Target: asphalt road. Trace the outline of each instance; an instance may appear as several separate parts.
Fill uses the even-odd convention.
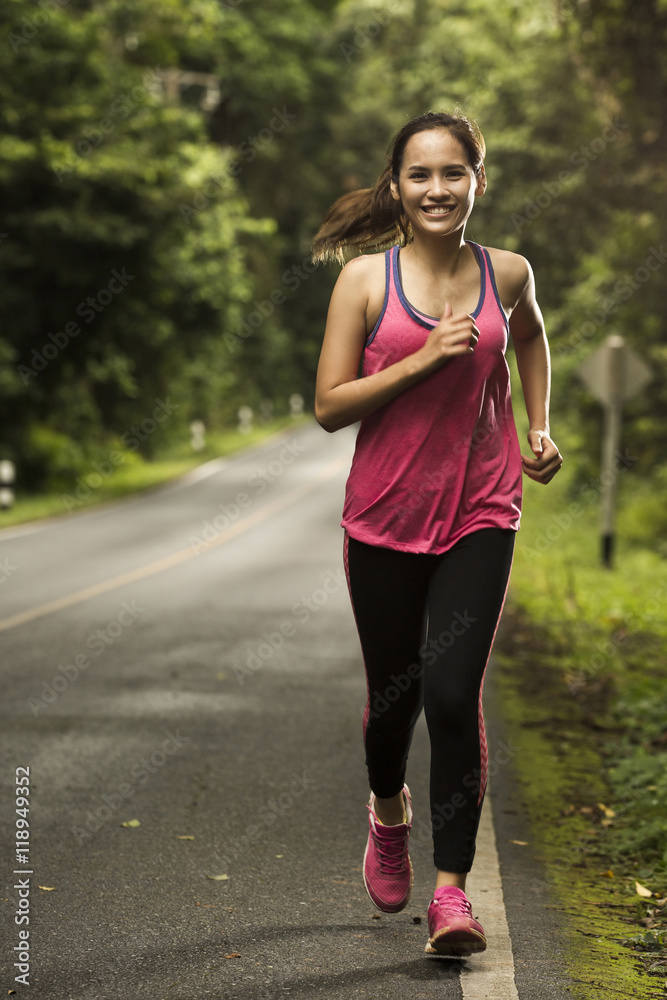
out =
[[[498,755],[469,893],[477,916],[495,928],[485,955],[463,960],[427,959],[426,911],[433,887],[432,848],[424,823],[428,806],[428,743],[423,717],[417,727],[408,774],[416,814],[411,853],[416,874],[412,899],[403,914],[378,915],[361,881],[368,793],[361,740],[361,714],[365,692],[358,642],[342,568],[341,500],[356,433],[350,428],[330,436],[313,424],[286,431],[253,451],[206,465],[177,483],[130,500],[0,533],[0,655],[2,659],[2,848],[1,987],[36,1000],[194,1000],[201,997],[247,1000],[487,998],[497,1000],[560,1000],[571,995],[562,968],[559,930],[537,860],[514,840],[531,840],[513,773],[512,738],[498,717],[491,667],[485,697],[490,756]],[[29,813],[13,812],[17,768],[22,792],[29,780]],[[27,955],[30,965],[22,984],[15,961]],[[27,848],[18,862],[15,843]]]

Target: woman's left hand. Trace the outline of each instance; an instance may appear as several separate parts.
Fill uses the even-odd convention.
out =
[[[527,435],[534,457],[521,456],[522,460],[524,473],[530,478],[542,484],[547,484],[560,469],[562,465],[563,459],[557,447],[546,431],[538,430],[530,430]]]

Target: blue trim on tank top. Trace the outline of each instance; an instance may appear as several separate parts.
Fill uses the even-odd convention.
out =
[[[440,317],[433,317],[419,311],[408,301],[404,294],[401,277],[398,245],[391,248],[393,263],[394,282],[399,300],[407,313],[420,325],[430,330],[440,321]],[[471,246],[480,270],[480,294],[477,305],[471,316],[475,319],[483,308],[486,292],[486,268],[484,262],[485,258],[477,251],[483,249],[471,241],[464,241]]]
[[[389,299],[390,285],[390,260],[391,248],[385,252],[385,292],[383,304],[381,312],[375,325],[365,342],[365,347],[371,344],[379,328],[386,311]]]
[[[508,334],[509,332],[509,322],[505,311],[502,305],[496,283],[494,270],[487,248],[482,247],[487,263],[492,287],[498,307],[505,324]]]

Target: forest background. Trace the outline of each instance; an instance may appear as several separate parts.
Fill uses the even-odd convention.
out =
[[[309,255],[313,235],[329,205],[343,192],[375,182],[392,134],[410,117],[428,109],[459,109],[478,120],[487,139],[489,188],[469,224],[469,238],[526,254],[534,269],[554,357],[554,420],[567,420],[585,435],[598,436],[599,408],[572,373],[609,332],[620,332],[656,371],[664,371],[665,259],[665,44],[667,5],[659,0],[542,2],[419,0],[281,0],[280,4],[235,0],[96,2],[0,0],[4,31],[0,55],[4,122],[0,136],[2,231],[0,235],[0,457],[16,462],[21,489],[64,489],[114,448],[150,456],[199,418],[211,429],[235,425],[239,405],[285,414],[292,392],[312,403],[314,374],[335,267],[313,268]],[[637,474],[665,484],[667,386],[658,378],[625,411]],[[175,407],[156,435],[130,434],[168,396]],[[667,512],[656,507],[656,530],[667,531]],[[596,458],[581,450],[582,476]]]

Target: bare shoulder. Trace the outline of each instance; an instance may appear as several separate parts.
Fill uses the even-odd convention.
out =
[[[344,266],[341,272],[341,277],[345,276],[345,281],[352,283],[362,284],[366,282],[373,282],[377,280],[378,276],[384,277],[384,253],[375,253],[373,254],[362,254],[347,262]]]
[[[367,332],[372,329],[381,311],[385,292],[385,257],[384,252],[369,254],[363,254],[347,262],[342,270],[337,283],[338,291],[348,298],[351,297],[364,308]]]
[[[491,258],[499,294],[504,307],[509,313],[515,308],[524,290],[529,282],[533,280],[533,274],[531,266],[527,259],[519,254],[502,249],[487,247]]]

